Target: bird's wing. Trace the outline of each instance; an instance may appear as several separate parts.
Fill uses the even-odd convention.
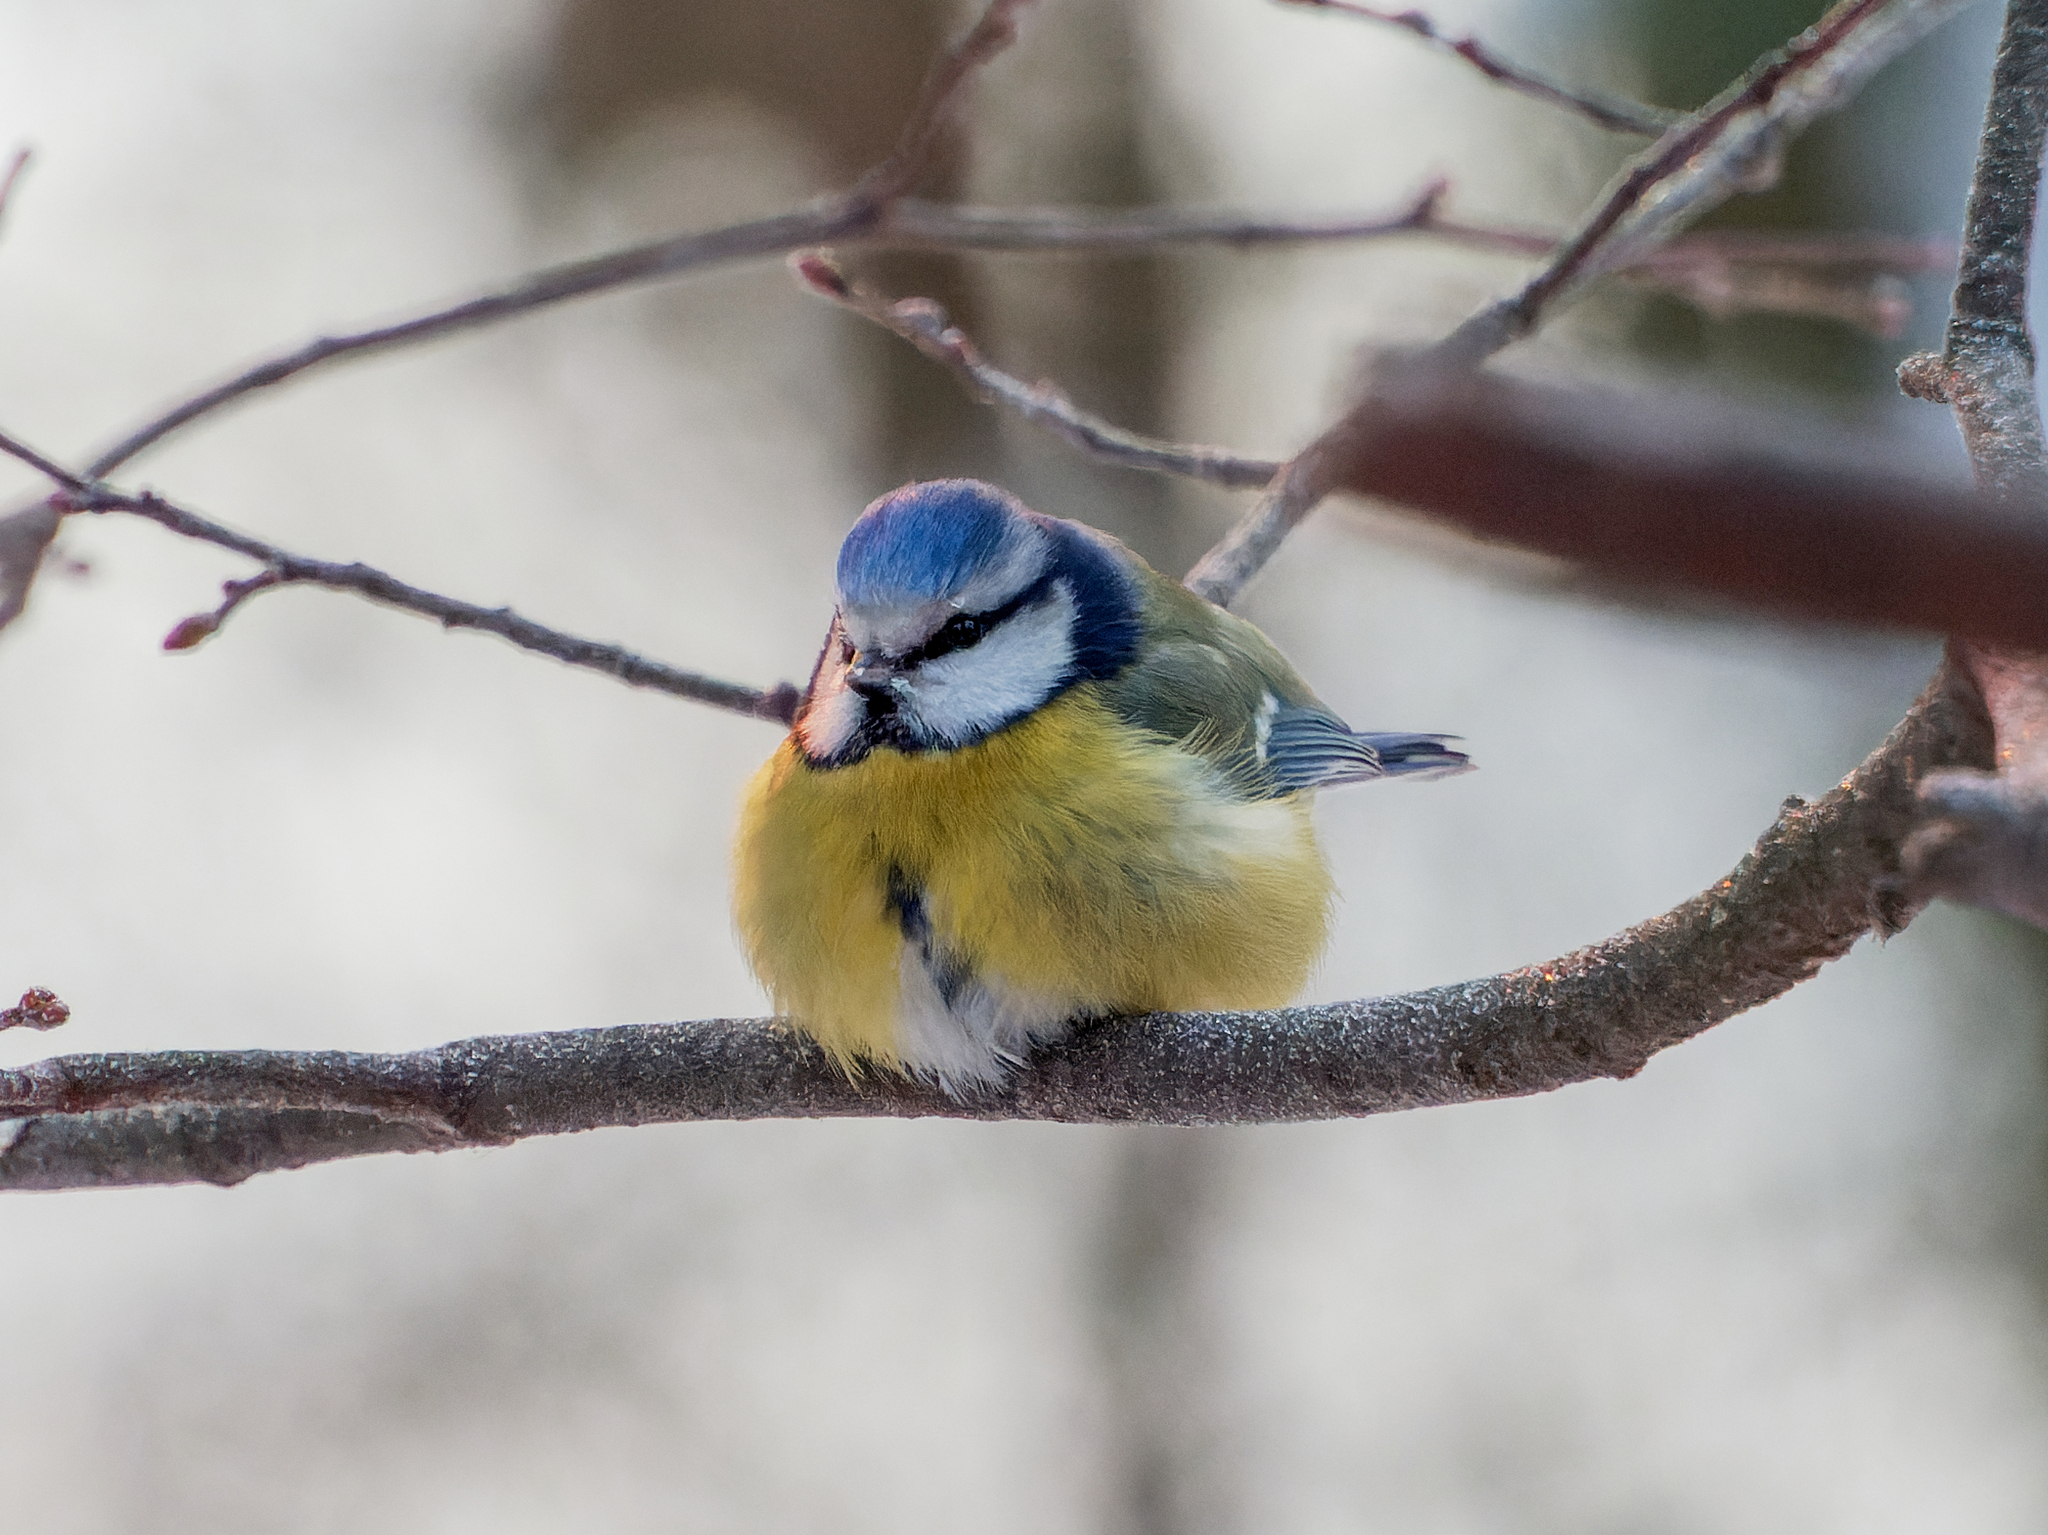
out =
[[[1147,593],[1147,636],[1135,661],[1100,689],[1105,702],[1125,722],[1161,736],[1212,763],[1234,789],[1248,799],[1280,797],[1310,789],[1403,774],[1447,774],[1470,765],[1437,734],[1356,733],[1322,705],[1270,641],[1254,627],[1155,575]]]

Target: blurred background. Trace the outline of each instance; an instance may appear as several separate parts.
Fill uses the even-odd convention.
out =
[[[215,1188],[30,1196],[0,1202],[8,1368],[0,1415],[7,1527],[28,1530],[1467,1532],[2038,1531],[2048,1520],[2048,1118],[2043,939],[1998,920],[1941,909],[1620,1084],[1356,1123],[1189,1132],[1012,1125],[793,1123],[647,1128],[433,1158],[366,1160]],[[728,929],[725,859],[738,794],[775,732],[330,594],[268,595],[192,655],[157,644],[242,564],[135,522],[74,520],[24,619],[0,639],[0,991],[50,985],[75,1011],[60,1035],[0,1035],[0,1062],[74,1050],[249,1046],[405,1049],[465,1034],[763,1012]],[[0,0],[0,144],[36,150],[0,231],[0,424],[75,462],[164,403],[271,348],[464,295],[545,262],[787,207],[854,174],[889,142],[934,48],[970,14],[951,0],[72,0]],[[310,376],[175,440],[127,475],[271,538],[757,685],[805,675],[827,622],[835,544],[866,499],[910,477],[970,471],[1112,531],[1179,572],[1246,502],[1095,465],[974,403],[900,343],[801,295],[775,262],[583,302],[479,334]],[[1282,552],[1244,605],[1357,725],[1461,731],[1484,772],[1327,796],[1318,813],[1345,902],[1316,998],[1441,983],[1549,957],[1657,912],[1722,875],[1791,793],[1822,793],[1878,741],[1932,669],[1934,645],[1575,595],[1538,569],[1468,558],[1358,504],[1326,507]],[[1168,203],[1330,214],[1385,208],[1442,173],[1462,215],[1560,228],[1631,146],[1510,94],[1395,32],[1248,0],[1044,0],[982,86],[927,190],[982,202]],[[1117,259],[859,257],[862,276],[945,300],[998,361],[1135,427],[1281,454],[1328,419],[1363,343],[1427,340],[1517,279],[1516,264],[1417,244]],[[1719,319],[1626,291],[1579,306],[1513,365],[1724,394],[1889,436],[1940,475],[1963,472],[1946,414],[1892,396],[1897,356],[1937,338],[1946,282],[1923,282],[1912,332],[1887,342],[1821,320]],[[1953,233],[1998,19],[1981,6],[1798,145],[1781,188],[1719,222]],[[1792,0],[1440,0],[1432,15],[1564,78],[1689,107],[1819,13]]]

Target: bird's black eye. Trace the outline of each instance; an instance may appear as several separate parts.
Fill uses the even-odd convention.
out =
[[[952,618],[923,643],[903,658],[906,663],[920,664],[971,646],[984,636],[1004,614],[975,614],[961,613]]]
[[[973,645],[1028,607],[1040,601],[1050,587],[1053,577],[1048,574],[995,609],[979,613],[957,613],[922,644],[898,658],[901,666],[912,667]]]

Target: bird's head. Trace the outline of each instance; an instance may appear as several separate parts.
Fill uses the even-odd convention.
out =
[[[873,502],[849,531],[837,564],[838,611],[798,717],[797,737],[813,763],[856,761],[878,745],[913,751],[963,747],[1028,714],[1077,681],[1111,675],[1132,657],[1139,634],[1131,557],[1113,542],[1078,525],[1032,513],[1008,493],[974,480],[940,480],[907,486]]]

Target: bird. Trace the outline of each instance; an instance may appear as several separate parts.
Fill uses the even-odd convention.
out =
[[[1280,1006],[1301,990],[1326,941],[1335,887],[1310,823],[1312,792],[1351,782],[1463,772],[1471,763],[1442,733],[1355,733],[1322,703],[1262,631],[1162,575],[1117,539],[1076,522],[1039,514],[999,487],[967,478],[912,483],[872,502],[851,527],[838,554],[835,613],[788,736],[746,789],[733,853],[734,922],[753,969],[781,1011],[852,1077],[871,1067],[926,1081],[956,1098],[1007,1084],[1021,1063],[1086,1020],[1150,1012]]]

